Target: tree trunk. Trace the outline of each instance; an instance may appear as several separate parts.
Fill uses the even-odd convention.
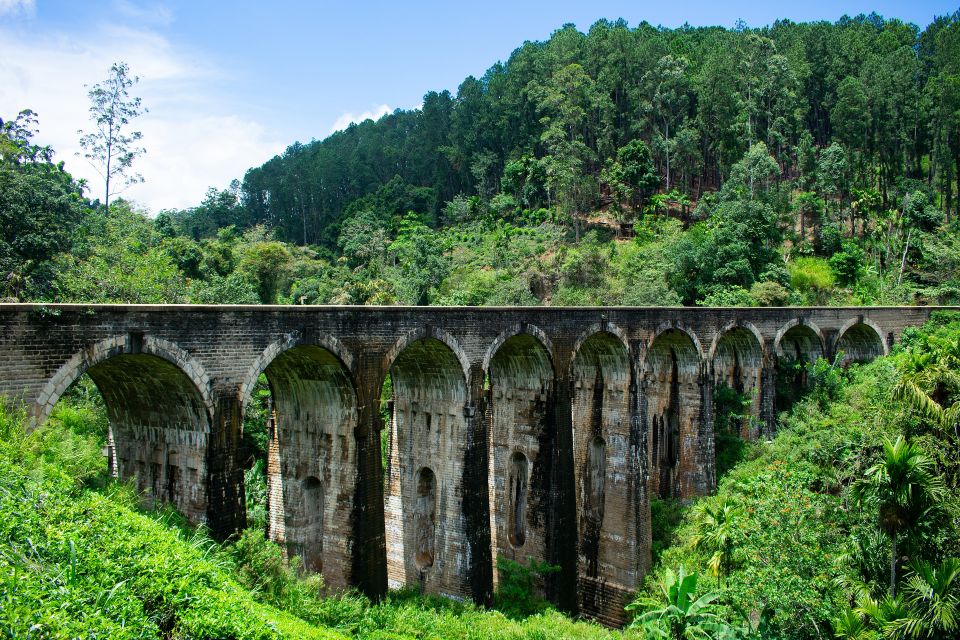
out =
[[[910,239],[912,232],[912,228],[908,230],[904,251],[902,257],[901,265],[897,283],[898,287],[901,283],[903,274],[905,267],[905,263],[907,255],[908,250],[910,245]]]
[[[890,571],[890,583],[889,592],[891,597],[895,596],[896,575],[897,553],[897,536],[895,532],[892,537],[892,549]]]

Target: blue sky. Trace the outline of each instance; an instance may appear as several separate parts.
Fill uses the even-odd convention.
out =
[[[223,187],[250,167],[262,163],[296,140],[320,139],[350,122],[398,108],[416,108],[427,90],[455,90],[466,75],[479,75],[526,40],[542,40],[566,22],[585,30],[599,18],[625,18],[632,27],[644,20],[669,27],[689,24],[733,26],[739,18],[756,27],[784,17],[797,21],[826,20],[873,11],[924,26],[934,17],[959,9],[956,1],[874,2],[818,1],[782,3],[662,1],[656,2],[536,2],[489,0],[485,2],[243,2],[103,0],[0,0],[0,117],[8,118],[27,106],[40,114],[40,142],[51,144],[70,171],[95,183],[95,172],[75,155],[78,129],[87,127],[86,85],[103,79],[112,61],[125,60],[142,79],[136,90],[151,111],[138,120],[148,152],[136,165],[147,181],[123,194],[152,211],[197,204],[208,186]]]

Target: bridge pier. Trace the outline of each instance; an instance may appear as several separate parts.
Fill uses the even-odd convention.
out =
[[[244,487],[244,473],[238,457],[238,449],[242,433],[242,411],[235,395],[222,395],[217,398],[214,416],[214,425],[206,454],[208,497],[208,511],[206,520],[212,536],[218,540],[224,540],[247,527]]]

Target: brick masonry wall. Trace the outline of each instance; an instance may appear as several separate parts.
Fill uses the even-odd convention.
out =
[[[598,585],[633,590],[649,566],[649,491],[691,496],[709,492],[714,486],[712,391],[720,379],[759,389],[754,413],[772,429],[778,363],[844,352],[844,362],[867,360],[887,351],[906,327],[922,325],[932,308],[806,308],[802,309],[278,307],[0,304],[0,393],[23,403],[36,421],[44,421],[62,393],[84,372],[95,379],[107,402],[120,476],[134,477],[149,499],[167,499],[222,538],[245,524],[241,469],[236,458],[243,410],[260,372],[268,373],[278,414],[271,446],[271,535],[313,558],[333,585],[352,584],[375,596],[386,590],[388,567],[393,583],[418,584],[424,591],[489,601],[496,555],[531,555],[563,566],[543,587],[561,606],[612,623],[622,620],[619,598],[596,596]],[[379,395],[386,375],[393,370],[396,390],[388,469],[381,469]],[[508,543],[523,462],[514,453],[527,458],[524,545]],[[677,464],[665,476],[662,455],[664,417],[678,416]]]

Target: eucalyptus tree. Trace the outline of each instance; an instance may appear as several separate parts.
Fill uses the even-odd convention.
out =
[[[132,173],[132,166],[135,159],[146,152],[145,148],[138,145],[143,136],[141,131],[128,131],[131,121],[148,111],[141,104],[141,98],[130,96],[130,89],[140,81],[139,76],[131,76],[129,66],[124,62],[117,62],[111,66],[108,77],[104,81],[93,86],[87,93],[91,103],[89,111],[91,120],[95,123],[94,129],[87,133],[79,130],[81,147],[85,150],[84,156],[104,179],[104,206],[109,211],[110,196],[120,191],[112,189],[111,183],[121,179],[125,187],[135,183],[143,182],[143,177],[137,173]]]
[[[643,105],[646,116],[654,126],[658,142],[654,147],[662,151],[665,159],[665,188],[669,191],[671,184],[671,154],[674,144],[673,138],[686,120],[691,98],[691,89],[690,78],[687,72],[688,63],[686,59],[667,54],[660,59],[653,70],[643,76],[644,93],[648,98]]]

